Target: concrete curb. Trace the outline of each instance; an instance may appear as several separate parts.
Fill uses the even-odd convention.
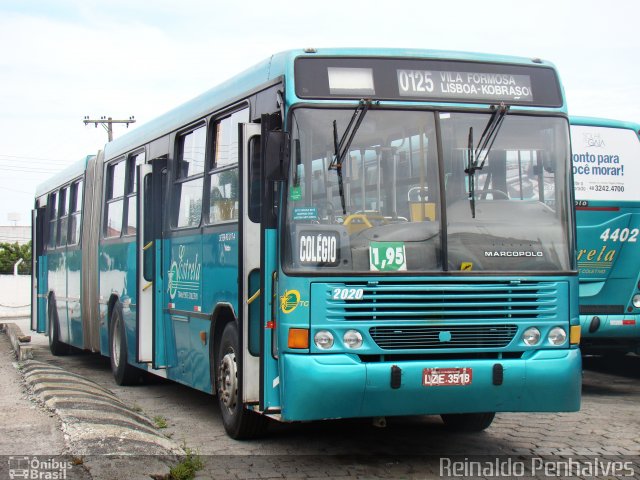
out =
[[[34,347],[38,358],[43,352],[38,349],[47,347],[38,340],[33,348],[26,340],[20,327],[14,323],[0,323],[0,332],[6,333],[19,362],[14,364],[20,373],[30,400],[58,417],[65,444],[64,454],[82,459],[82,470],[95,480],[123,478],[142,480],[153,478],[168,478],[170,467],[178,462],[185,452],[177,443],[163,434],[148,417],[127,405],[110,390],[82,376],[47,362],[33,360]],[[121,457],[126,468],[114,461]]]
[[[58,367],[33,360],[22,363],[21,371],[29,389],[37,399],[62,420],[63,432],[67,434],[72,453],[81,455],[102,454],[131,454],[176,455],[183,454],[183,450],[174,442],[161,434],[150,419],[131,409],[111,392],[92,382]]]
[[[33,354],[32,347],[30,343],[31,336],[25,336],[18,325],[14,323],[0,323],[0,332],[6,333],[8,336],[12,345],[14,352],[18,361],[24,361],[29,359],[33,359]],[[28,338],[28,341],[20,341],[25,339]]]

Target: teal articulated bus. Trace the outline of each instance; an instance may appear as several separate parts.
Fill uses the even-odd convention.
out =
[[[640,352],[640,190],[637,185],[640,174],[640,124],[596,118],[571,117],[572,150],[575,185],[577,232],[577,260],[580,282],[580,316],[582,328],[582,352],[605,354],[624,354],[628,352]]]
[[[571,411],[579,410],[581,382],[580,334],[569,125],[563,90],[553,65],[538,59],[417,50],[310,49],[280,53],[176,109],[114,141],[37,190],[34,214],[34,330],[48,331],[52,352],[62,355],[71,346],[108,355],[118,384],[132,383],[142,369],[216,395],[227,432],[234,438],[249,438],[264,429],[267,417],[287,422],[337,418],[437,414],[451,428],[478,431],[490,426],[496,412]]]

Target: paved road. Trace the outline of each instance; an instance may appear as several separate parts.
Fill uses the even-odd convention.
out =
[[[161,432],[177,443],[188,446],[202,455],[205,463],[202,478],[292,478],[363,477],[425,478],[437,475],[440,464],[428,455],[463,458],[479,455],[508,455],[530,463],[532,456],[563,460],[570,458],[589,466],[597,458],[636,462],[632,472],[640,478],[640,357],[629,356],[613,361],[585,359],[582,411],[575,413],[551,414],[500,414],[488,430],[479,434],[458,434],[445,431],[439,417],[389,418],[387,428],[380,429],[361,419],[288,425],[274,424],[266,438],[250,442],[240,442],[229,439],[225,434],[214,398],[180,385],[163,381],[132,387],[118,387],[112,380],[108,360],[97,355],[79,354],[66,357],[51,357],[43,343],[34,349],[36,360],[60,367],[88,379],[109,390],[126,405],[150,418],[164,418],[168,426]],[[595,478],[584,475],[572,478]],[[621,476],[630,472],[624,469]]]

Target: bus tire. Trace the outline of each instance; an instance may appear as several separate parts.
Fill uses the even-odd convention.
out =
[[[109,349],[111,369],[116,383],[122,386],[130,385],[136,382],[140,377],[139,370],[128,364],[128,356],[126,330],[123,317],[122,306],[120,302],[116,302],[113,308],[110,321]]]
[[[237,359],[240,354],[238,330],[235,321],[230,321],[225,326],[220,339],[218,348],[216,349],[215,368],[216,389],[217,397],[225,430],[230,437],[236,439],[250,439],[261,435],[267,429],[268,419],[260,414],[245,409],[239,394],[239,377],[237,367]]]
[[[461,432],[479,432],[484,430],[490,426],[495,416],[495,412],[488,412],[484,413],[449,414],[442,414],[441,417],[446,427],[451,430]]]
[[[56,301],[54,296],[51,294],[48,304],[48,315],[49,349],[54,356],[61,356],[69,353],[69,346],[60,341],[60,327]]]

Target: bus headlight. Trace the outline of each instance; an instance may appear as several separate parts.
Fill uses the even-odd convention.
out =
[[[560,327],[555,327],[550,330],[548,337],[549,342],[553,345],[561,345],[566,342],[567,335],[566,331]]]
[[[359,331],[353,330],[348,330],[343,337],[343,341],[346,347],[352,349],[357,349],[361,347],[363,343],[363,338]]]
[[[539,330],[535,327],[530,327],[522,334],[522,339],[526,345],[533,346],[539,343],[541,335]]]
[[[637,294],[633,296],[632,301],[634,307],[636,308],[640,308],[640,294]]]
[[[324,330],[319,330],[314,336],[314,342],[316,346],[320,349],[325,350],[329,349],[333,346],[334,342],[334,338],[331,332]]]

